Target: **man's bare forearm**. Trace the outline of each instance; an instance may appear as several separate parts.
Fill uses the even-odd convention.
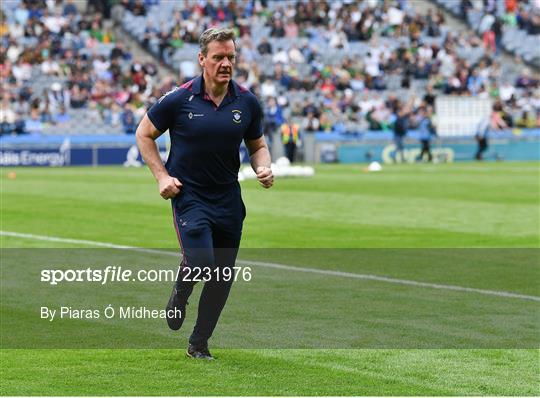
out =
[[[266,189],[270,188],[273,184],[274,179],[271,168],[271,157],[263,135],[259,138],[251,140],[245,140],[246,146],[250,154],[250,159],[251,165],[256,174],[259,183]]]
[[[136,138],[140,153],[145,162],[158,182],[160,178],[168,175],[168,173],[164,166],[157,146],[154,140],[150,137],[137,134]]]
[[[138,126],[136,133],[136,139],[138,147],[142,157],[156,179],[156,180],[168,176],[168,174],[164,166],[155,141],[162,133],[156,129],[150,120],[147,115],[145,115]]]
[[[271,157],[267,146],[265,146],[258,149],[258,150],[251,154],[250,158],[250,162],[252,167],[256,172],[258,167],[264,167],[271,168]]]
[[[170,199],[176,196],[180,191],[182,184],[177,178],[170,176],[164,166],[155,141],[162,133],[156,129],[149,119],[147,115],[145,115],[138,127],[136,133],[136,139],[140,153],[158,183],[160,196],[164,199]]]

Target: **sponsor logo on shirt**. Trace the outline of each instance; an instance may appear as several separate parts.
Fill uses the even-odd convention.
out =
[[[188,115],[189,119],[191,119],[195,117],[202,117],[205,115],[203,114],[195,114],[191,112]]]

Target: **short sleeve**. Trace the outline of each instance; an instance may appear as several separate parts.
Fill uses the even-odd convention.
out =
[[[251,107],[252,116],[250,124],[244,135],[244,139],[249,139],[251,140],[260,138],[263,134],[262,125],[263,114],[261,106],[257,99],[253,96],[252,98]]]
[[[175,104],[178,104],[178,93],[179,89],[178,87],[163,95],[149,110],[147,113],[148,117],[157,130],[163,133],[171,127],[174,120]]]

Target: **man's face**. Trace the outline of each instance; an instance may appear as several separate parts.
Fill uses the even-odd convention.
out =
[[[201,53],[199,53],[199,63],[204,71],[205,79],[211,79],[214,84],[222,85],[223,84],[228,84],[232,77],[235,60],[235,46],[233,40],[223,42],[217,41],[213,41],[208,44],[208,49],[206,57]]]

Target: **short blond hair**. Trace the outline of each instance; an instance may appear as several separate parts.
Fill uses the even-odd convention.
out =
[[[208,52],[208,44],[214,41],[223,42],[227,41],[232,40],[236,49],[235,37],[235,33],[233,29],[227,28],[210,28],[203,32],[199,39],[200,51],[205,57]]]

